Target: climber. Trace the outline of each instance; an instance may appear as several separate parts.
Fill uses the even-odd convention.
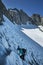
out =
[[[21,59],[24,60],[25,60],[26,50],[25,48],[20,48],[18,45],[17,51],[18,49],[18,53]]]

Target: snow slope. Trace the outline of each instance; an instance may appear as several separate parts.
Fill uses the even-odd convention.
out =
[[[28,36],[36,42],[43,47],[43,32],[40,31],[39,28],[37,28],[37,27],[35,28],[35,25],[32,25],[32,24],[27,26],[24,26],[23,30],[22,30]],[[28,29],[25,28],[27,27]],[[43,28],[42,26],[41,28]],[[32,28],[34,28],[32,29]],[[35,29],[34,29],[35,28]]]
[[[17,25],[15,24],[15,25],[11,22],[4,16],[5,22],[3,22],[3,25],[0,26],[0,44],[1,44],[1,46],[4,46],[2,47],[2,52],[3,52],[1,56],[1,53],[0,53],[0,57],[3,55],[4,52],[5,52],[5,48],[9,48],[9,45],[8,44],[10,44],[11,45],[11,48],[10,49],[12,50],[11,54],[9,56],[7,56],[7,58],[6,58],[6,65],[31,65],[27,62],[32,60],[32,56],[31,55],[33,53],[34,54],[34,57],[36,61],[39,63],[39,65],[43,65],[43,47],[41,47],[38,43],[40,43],[43,42],[42,38],[43,39],[43,36],[42,35],[43,33],[42,32],[40,32],[41,35],[39,36],[38,32],[39,33],[39,31],[37,31],[37,29],[31,29],[31,26],[32,28],[36,28],[36,26],[33,26],[33,25],[27,25],[25,26],[25,25]],[[16,49],[17,49],[18,45],[22,48],[26,48],[27,49],[27,53],[25,57],[25,59],[26,61],[22,61],[22,59],[19,56]],[[30,26],[30,29],[27,30],[27,29],[24,28],[28,28]],[[34,36],[33,36],[33,32],[34,32]],[[3,47],[4,47],[4,51],[3,51]],[[35,35],[36,35],[36,38],[35,38]],[[39,39],[37,38],[39,36]],[[23,32],[25,32],[23,33]],[[4,59],[2,58],[2,59]],[[27,32],[26,31],[27,31]],[[36,32],[35,31],[36,31]],[[25,34],[24,34],[25,33]],[[41,40],[40,39],[41,39]],[[0,58],[1,59],[1,58]]]

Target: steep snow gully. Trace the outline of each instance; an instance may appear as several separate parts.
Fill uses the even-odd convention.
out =
[[[37,26],[31,24],[25,25],[19,25],[15,24],[15,25],[11,22],[4,16],[5,23],[4,21],[2,26],[1,24],[0,27],[0,65],[43,65],[43,46],[40,45],[43,43],[43,39],[42,41],[43,37],[43,33],[39,31],[38,30]],[[20,46],[20,48],[24,48],[27,49],[27,52],[25,56],[25,61],[23,61],[20,57],[17,52],[17,47]],[[6,49],[10,50],[9,49],[11,50],[11,53],[8,55],[4,54],[6,53]],[[39,32],[40,33],[40,37],[39,34]],[[32,30],[32,28],[33,28],[33,29]],[[26,33],[26,31],[27,31],[27,32]],[[38,37],[39,36],[39,39]],[[37,62],[37,63],[36,64],[36,62]]]

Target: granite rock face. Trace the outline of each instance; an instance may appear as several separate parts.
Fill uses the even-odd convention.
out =
[[[43,17],[41,17],[41,25],[43,25]]]
[[[41,24],[41,18],[39,14],[34,14],[33,13],[32,18],[34,22],[34,24],[39,25]]]
[[[16,22],[14,23],[20,24],[24,24],[28,23],[26,22],[31,23],[32,19],[31,17],[30,17],[22,10],[21,9],[19,10],[15,8],[13,9],[8,9],[8,10],[10,14],[11,16],[12,14],[13,20],[14,21]]]
[[[13,17],[13,22],[17,24],[24,24],[31,23],[37,25],[43,25],[43,18],[38,14],[34,14],[30,17],[26,14],[28,13],[25,13],[22,9],[18,10],[17,8],[11,9],[12,8],[8,9],[9,14]]]
[[[22,24],[26,24],[27,22],[30,23],[32,22],[32,18],[30,17],[21,9],[20,12],[21,16],[21,20]]]
[[[6,7],[1,0],[0,1],[0,15],[1,13],[0,17],[1,19],[4,14],[10,21],[14,21],[12,19],[12,17],[9,13]]]
[[[2,23],[3,19],[3,15],[4,15],[12,22],[18,24],[23,24],[32,23],[36,25],[43,25],[43,17],[42,17],[38,14],[33,14],[31,17],[26,14],[28,13],[25,13],[22,9],[18,10],[17,8],[11,9],[11,8],[7,10],[6,6],[5,6],[1,0],[0,1],[0,25]]]

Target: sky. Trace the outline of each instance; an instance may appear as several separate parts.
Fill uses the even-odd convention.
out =
[[[3,2],[6,6],[6,8],[12,8],[23,9],[29,16],[33,16],[31,15],[35,13],[37,14],[41,14],[39,15],[43,16],[43,0],[2,0]]]

